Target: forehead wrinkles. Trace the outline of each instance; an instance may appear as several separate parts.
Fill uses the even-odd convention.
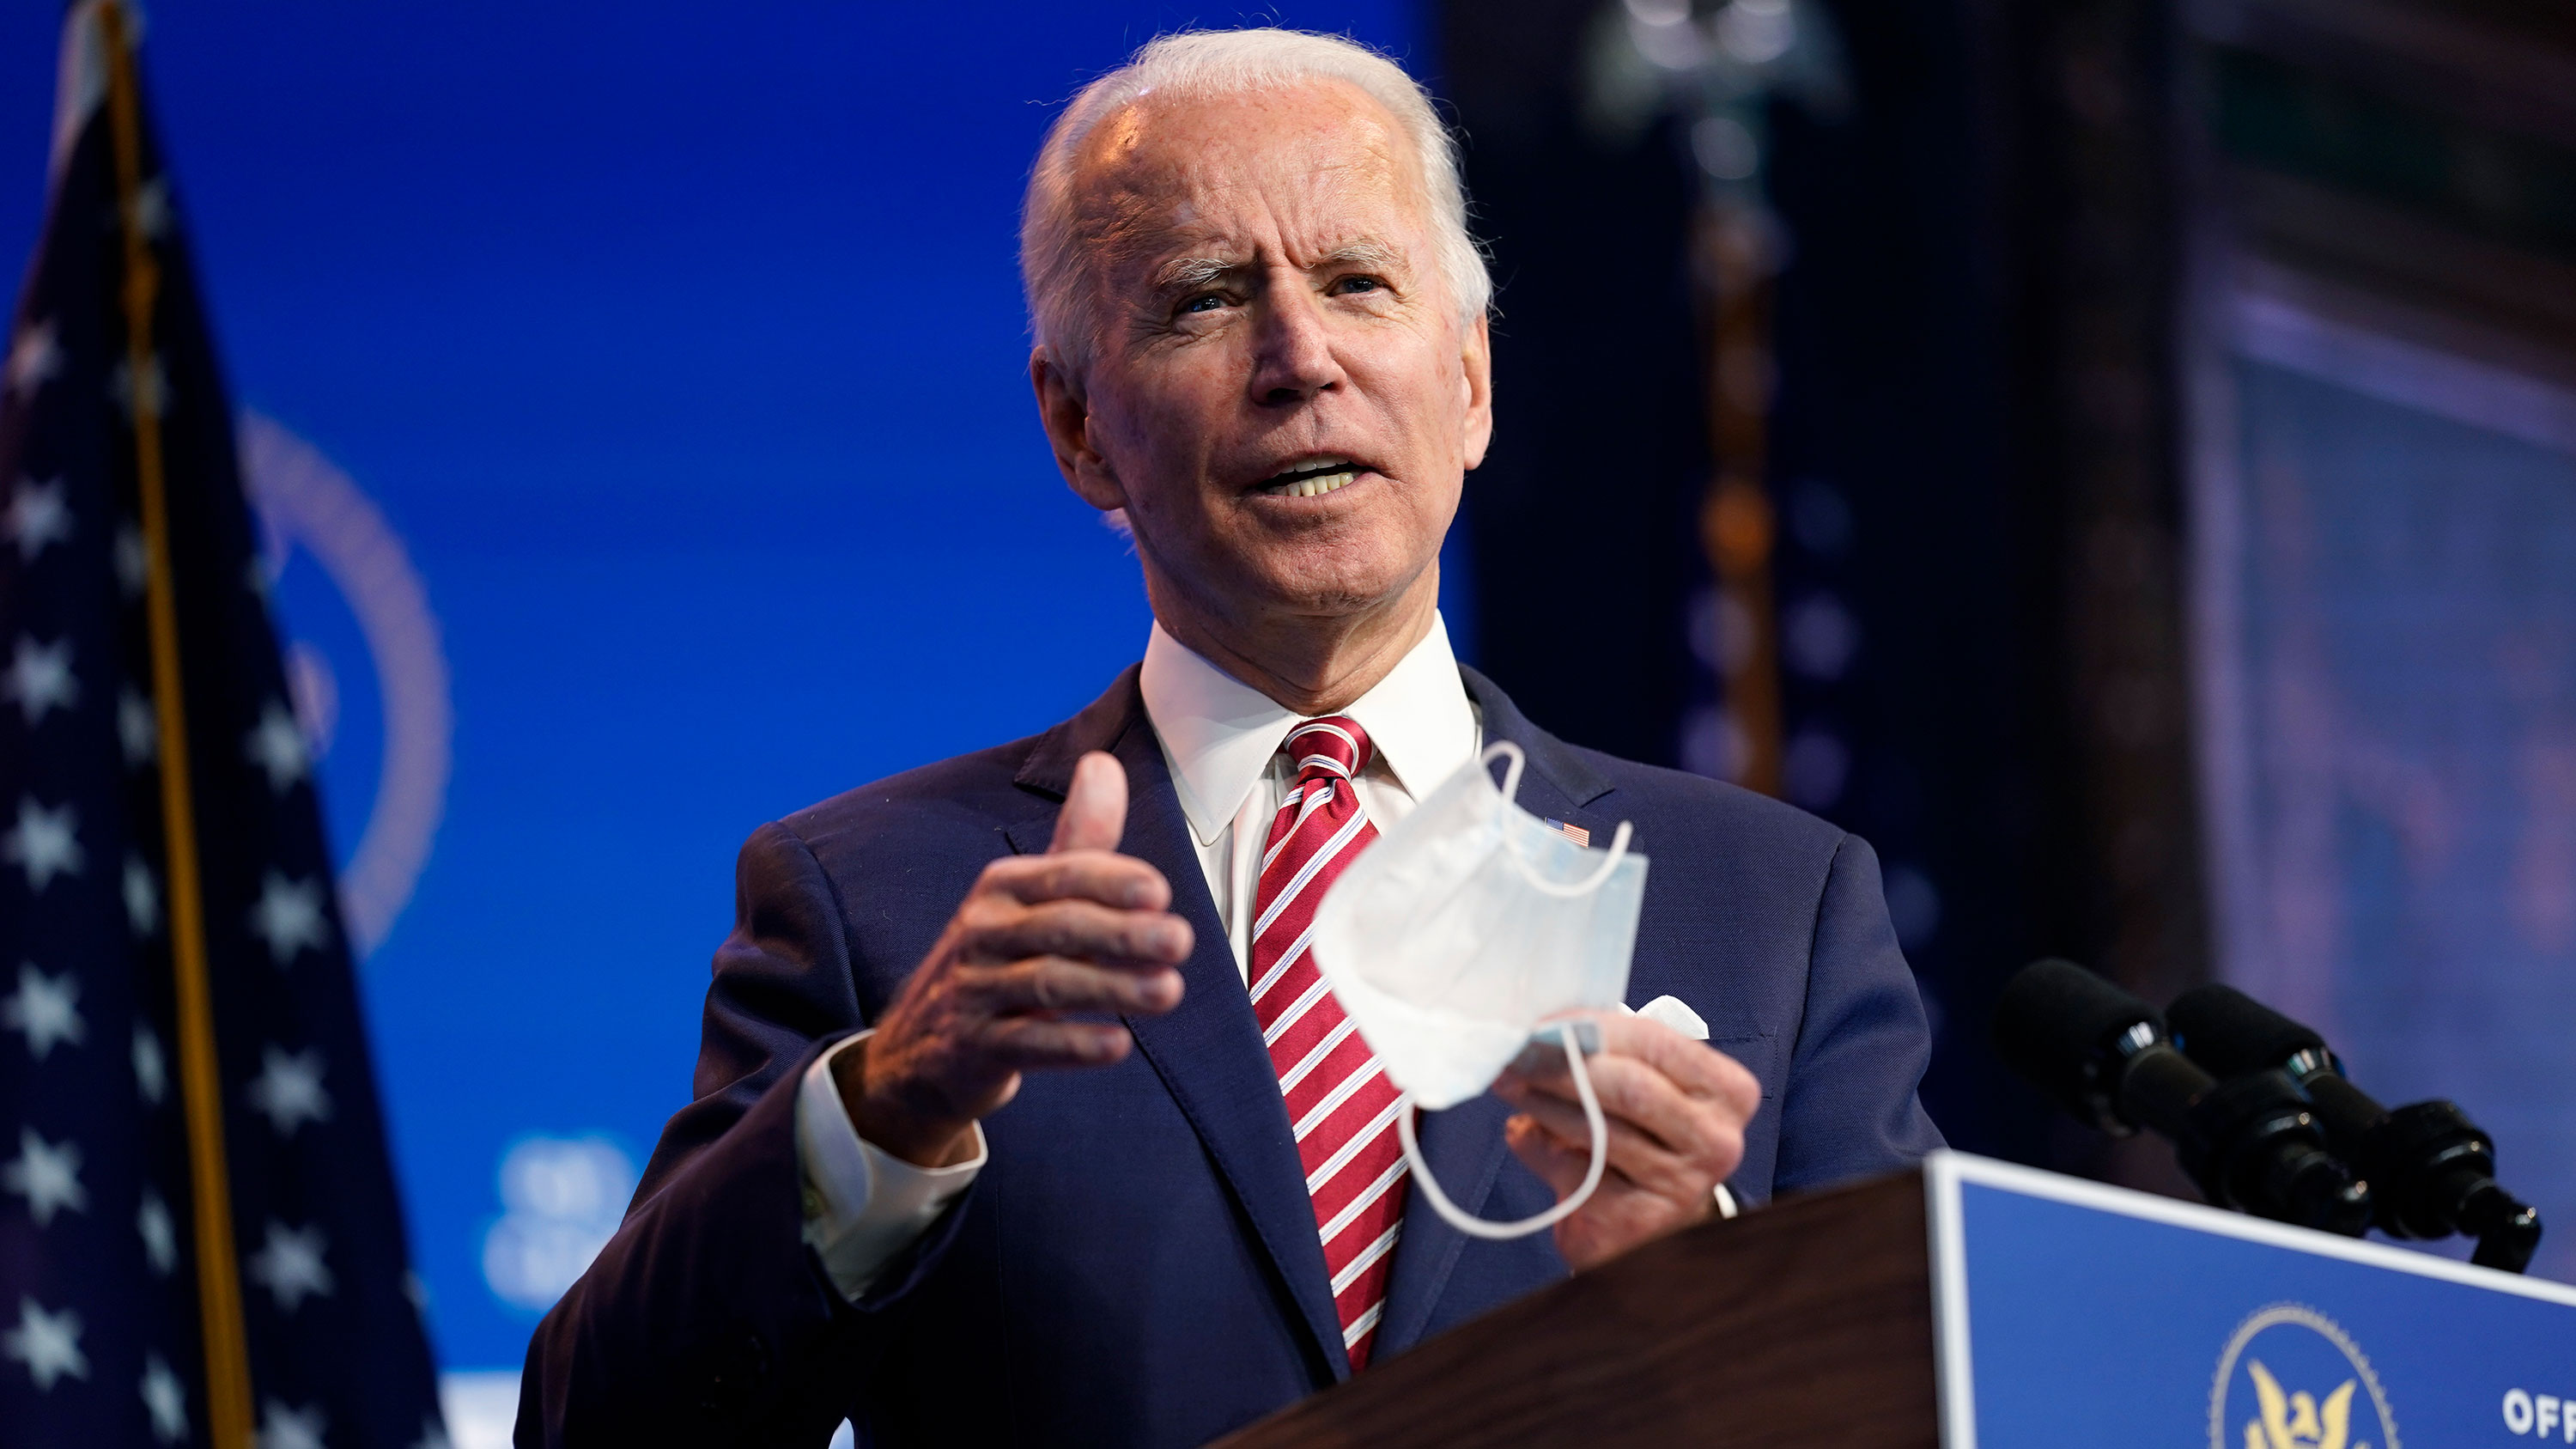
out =
[[[1414,157],[1381,107],[1356,88],[1336,81],[1206,100],[1140,100],[1100,124],[1085,142],[1076,165],[1075,229],[1094,273],[1130,271],[1184,250],[1248,261],[1266,238],[1241,231],[1244,222],[1281,228],[1283,244],[1319,258],[1361,237],[1392,242],[1389,231],[1420,232],[1425,201]]]

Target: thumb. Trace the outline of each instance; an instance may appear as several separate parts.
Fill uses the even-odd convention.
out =
[[[1083,849],[1115,850],[1122,837],[1127,806],[1127,781],[1123,768],[1113,756],[1096,751],[1084,755],[1077,763],[1072,782],[1058,818],[1049,853]]]

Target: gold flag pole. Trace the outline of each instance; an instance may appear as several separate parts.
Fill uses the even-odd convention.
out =
[[[127,363],[147,578],[147,598],[174,964],[179,1066],[190,1154],[194,1238],[210,1436],[214,1449],[253,1449],[251,1387],[235,1248],[188,755],[161,434],[162,383],[153,345],[154,315],[160,279],[141,211],[141,117],[125,8],[119,0],[100,0],[96,10],[110,67],[109,97],[125,260],[123,304],[127,325]]]

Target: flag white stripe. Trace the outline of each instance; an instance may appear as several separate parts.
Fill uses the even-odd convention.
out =
[[[1265,1047],[1271,1045],[1303,1016],[1319,1000],[1327,993],[1328,984],[1319,974],[1304,994],[1285,1011],[1264,1033]]]
[[[1384,1233],[1367,1247],[1335,1276],[1331,1285],[1333,1295],[1337,1298],[1365,1271],[1393,1247],[1401,1228],[1401,1221],[1390,1225]]]
[[[1379,1116],[1354,1135],[1350,1140],[1307,1178],[1310,1197],[1365,1147],[1392,1127],[1396,1112],[1406,1106],[1406,1099],[1399,1094]]]
[[[1346,1351],[1376,1327],[1383,1313],[1384,1303],[1382,1299],[1363,1312],[1343,1331]]]
[[[1252,934],[1256,942],[1281,913],[1294,901],[1307,883],[1338,855],[1368,822],[1364,811],[1355,811],[1350,821],[1310,859],[1286,885],[1256,921]]]
[[[1279,1078],[1283,1095],[1292,1091],[1301,1080],[1319,1066],[1356,1028],[1356,1019],[1346,1015],[1341,1024],[1337,1026],[1295,1066]]]
[[[1382,1073],[1384,1064],[1372,1055],[1364,1064],[1336,1086],[1294,1126],[1294,1135],[1300,1142],[1359,1090]]]
[[[1408,1162],[1400,1155],[1373,1184],[1347,1205],[1320,1229],[1320,1236],[1329,1251],[1329,1244],[1368,1208],[1403,1179],[1409,1170]]]

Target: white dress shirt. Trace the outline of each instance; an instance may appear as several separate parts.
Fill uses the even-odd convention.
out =
[[[1155,625],[1150,634],[1139,686],[1191,832],[1200,865],[1241,974],[1247,972],[1259,859],[1272,820],[1294,777],[1279,747],[1302,717],[1232,678]],[[806,1190],[804,1232],[838,1289],[854,1300],[866,1291],[882,1268],[924,1233],[988,1160],[979,1126],[971,1161],[929,1170],[904,1162],[858,1137],[830,1074],[829,1064],[845,1042],[816,1060],[800,1082],[795,1127]],[[1435,615],[1430,631],[1381,682],[1343,711],[1372,738],[1373,758],[1356,785],[1365,812],[1383,829],[1479,753],[1481,727],[1458,671],[1443,622]]]

